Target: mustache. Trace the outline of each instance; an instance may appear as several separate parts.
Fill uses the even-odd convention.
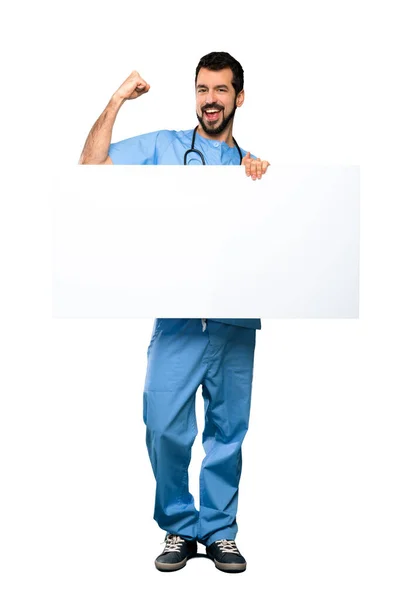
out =
[[[206,110],[210,109],[223,110],[223,107],[220,106],[214,103],[214,104],[204,106],[202,109],[202,113],[203,112]]]

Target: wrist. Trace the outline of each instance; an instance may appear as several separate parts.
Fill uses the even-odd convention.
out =
[[[120,110],[119,109],[122,105],[125,102],[126,98],[124,98],[117,92],[115,92],[111,98],[110,101],[110,106],[116,110]]]

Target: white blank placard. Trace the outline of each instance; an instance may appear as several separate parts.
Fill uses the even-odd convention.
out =
[[[53,315],[57,317],[274,318],[358,318],[359,260],[359,168],[355,166],[270,166],[263,179],[254,181],[245,176],[243,167],[125,166],[74,166],[57,175],[53,188]]]

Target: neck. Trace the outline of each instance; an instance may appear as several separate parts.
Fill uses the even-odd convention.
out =
[[[196,133],[207,139],[209,139],[227,143],[228,146],[233,147],[235,146],[232,133],[233,125],[231,121],[227,126],[224,131],[217,135],[211,135],[204,131],[201,124],[199,122],[198,128]]]

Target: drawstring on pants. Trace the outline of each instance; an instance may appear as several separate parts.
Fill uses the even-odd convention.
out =
[[[202,331],[203,333],[206,329],[207,323],[207,319],[203,319],[203,318],[201,319],[202,323]]]

